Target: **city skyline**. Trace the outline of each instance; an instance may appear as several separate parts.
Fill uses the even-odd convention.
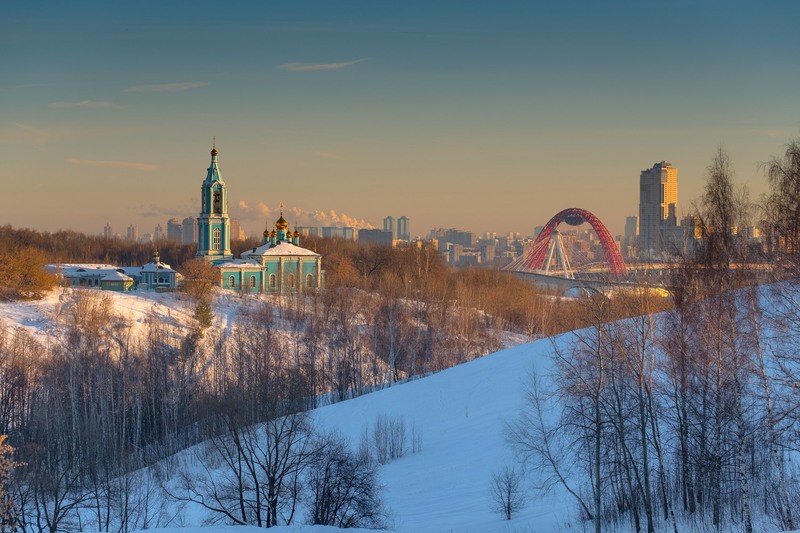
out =
[[[72,4],[13,4],[4,11],[4,80],[0,87],[0,147],[12,199],[1,223],[43,230],[73,229],[96,235],[107,223],[122,233],[131,224],[148,230],[173,218],[195,217],[212,138],[216,135],[222,173],[230,187],[230,211],[250,235],[273,219],[283,201],[292,225],[381,227],[383,218],[392,212],[409,216],[416,236],[442,226],[477,232],[530,232],[561,209],[574,206],[596,213],[615,235],[622,234],[626,216],[637,213],[639,171],[665,159],[681,170],[680,218],[702,191],[705,170],[720,143],[731,153],[738,183],[747,185],[756,197],[767,189],[759,167],[800,132],[794,109],[800,74],[792,67],[800,44],[791,25],[800,11],[795,3],[700,2],[549,5],[507,1],[485,6],[449,2],[378,5],[369,2],[311,3],[278,6],[201,2],[124,6],[91,1]]]

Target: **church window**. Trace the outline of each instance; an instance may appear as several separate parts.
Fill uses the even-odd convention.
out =
[[[287,283],[290,288],[294,288],[295,280],[294,274],[289,274],[287,278]]]
[[[270,274],[269,279],[269,287],[272,288],[276,288],[276,275],[274,274]]]
[[[311,288],[314,286],[313,283],[314,279],[312,274],[308,274],[306,277],[306,287]]]
[[[251,274],[249,284],[250,284],[250,288],[255,288],[256,286],[256,280],[255,276],[252,276]]]
[[[215,228],[213,232],[213,236],[212,247],[215,250],[220,250],[221,248],[221,232],[219,228]]]
[[[229,275],[229,284],[228,282],[229,288],[235,288],[235,276],[231,275],[230,277]]]
[[[222,210],[221,203],[221,191],[214,191],[213,196],[213,201],[214,213],[217,214],[221,214]]]

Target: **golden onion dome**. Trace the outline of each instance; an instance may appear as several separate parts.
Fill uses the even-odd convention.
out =
[[[211,153],[212,156],[217,156],[218,154],[218,152],[216,148],[212,148]]]
[[[277,232],[274,229],[270,232],[270,236],[274,238],[275,237],[277,236]]]
[[[298,238],[300,237],[300,234],[298,230],[295,230],[293,234],[293,237]]]
[[[281,230],[286,230],[288,227],[288,222],[284,219],[283,214],[283,208],[284,206],[281,202],[280,207],[280,218],[276,221],[275,225],[276,229]]]
[[[264,238],[268,238],[270,236],[270,232],[269,228],[268,228],[264,230],[263,235]]]

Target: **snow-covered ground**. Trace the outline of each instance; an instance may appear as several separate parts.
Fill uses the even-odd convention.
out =
[[[502,531],[557,531],[573,514],[573,503],[559,494],[533,500],[510,523],[490,508],[489,485],[492,473],[511,462],[511,452],[504,440],[504,424],[518,413],[526,381],[535,365],[541,371],[546,364],[550,341],[544,340],[515,347],[427,377],[344,402],[323,407],[313,412],[317,425],[325,429],[336,429],[356,447],[363,431],[382,416],[402,417],[410,434],[413,425],[421,443],[421,450],[380,467],[380,482],[384,486],[383,497],[393,529],[406,532],[443,531],[479,532]],[[194,308],[178,295],[147,292],[121,293],[95,293],[113,298],[114,310],[136,327],[154,314],[164,322],[189,323]],[[22,327],[34,334],[53,334],[61,304],[69,299],[60,289],[39,302],[0,303],[0,314],[9,325]],[[223,295],[214,302],[215,327],[223,329],[234,319],[241,301],[237,295]],[[182,524],[200,526],[205,515],[202,510],[188,507]],[[290,531],[313,531],[300,525]],[[505,342],[512,342],[520,337],[511,335]],[[212,527],[206,533],[225,530]]]
[[[514,462],[511,450],[505,440],[505,425],[518,416],[533,372],[546,377],[552,368],[549,356],[555,345],[562,347],[571,340],[569,334],[553,339],[545,339],[512,347],[421,379],[414,380],[343,402],[322,407],[312,412],[317,427],[337,431],[347,438],[353,448],[357,447],[366,428],[373,426],[380,417],[401,418],[410,434],[412,427],[418,436],[419,449],[378,468],[390,529],[401,532],[459,532],[463,533],[585,531],[592,524],[577,521],[577,505],[560,487],[545,495],[526,486],[526,506],[509,521],[493,510],[489,490],[492,474]],[[188,323],[193,307],[174,294],[134,293],[113,295],[115,309],[134,323],[146,320],[146,315],[154,313],[162,319]],[[56,291],[40,302],[0,304],[0,312],[7,322],[24,328],[35,334],[50,332],[56,322],[52,319],[65,296]],[[183,527],[152,530],[161,532],[246,533],[258,528],[240,527],[202,526],[208,515],[204,509],[189,504],[175,522]],[[242,300],[237,295],[223,295],[215,304],[215,326],[224,329],[234,318]],[[340,531],[335,528],[297,525],[272,529],[277,532],[308,533],[325,533]],[[527,483],[541,482],[541,473],[526,472]],[[178,462],[184,463],[194,461],[193,450],[186,450]],[[761,526],[759,531],[771,531],[768,526]]]
[[[409,442],[412,426],[419,437],[420,449],[380,467],[380,483],[384,486],[383,499],[388,512],[390,529],[402,532],[545,532],[566,530],[576,515],[573,501],[560,491],[543,496],[530,497],[524,509],[509,522],[493,510],[489,490],[491,475],[504,466],[512,464],[512,453],[505,441],[505,423],[517,417],[532,370],[547,372],[550,339],[508,349],[441,372],[433,375],[312,411],[316,425],[322,429],[339,431],[356,448],[365,428],[373,426],[379,417],[402,418],[405,424]],[[208,515],[201,507],[189,505],[184,511],[182,521],[188,525],[200,526]],[[338,529],[295,526],[284,531],[311,533],[334,531]],[[196,529],[205,533],[229,533],[229,528]],[[155,530],[170,533],[196,530],[190,528]],[[192,462],[193,450],[188,450],[180,462]],[[531,480],[538,480],[536,473],[530,473]],[[238,527],[235,531],[249,531]]]

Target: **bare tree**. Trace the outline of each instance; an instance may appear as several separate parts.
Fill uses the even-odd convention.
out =
[[[335,526],[341,528],[383,528],[385,515],[380,499],[376,467],[368,458],[355,455],[349,450],[346,441],[340,436],[333,434],[323,438],[311,460],[306,482],[309,491],[308,520],[310,524]]]
[[[786,146],[784,154],[771,160],[765,164],[765,168],[771,189],[765,208],[765,217],[770,223],[774,250],[783,256],[793,258],[795,270],[798,266],[797,258],[800,254],[800,140],[794,140]]]
[[[703,261],[728,268],[731,262],[743,256],[743,242],[737,233],[748,223],[750,208],[749,195],[746,188],[737,188],[733,182],[734,174],[730,155],[720,146],[707,170],[707,177],[697,216],[703,241]]]
[[[493,474],[490,484],[490,497],[492,505],[492,510],[501,513],[507,520],[511,520],[512,516],[524,507],[525,501],[523,487],[523,476],[521,472],[510,466],[506,466]]]

